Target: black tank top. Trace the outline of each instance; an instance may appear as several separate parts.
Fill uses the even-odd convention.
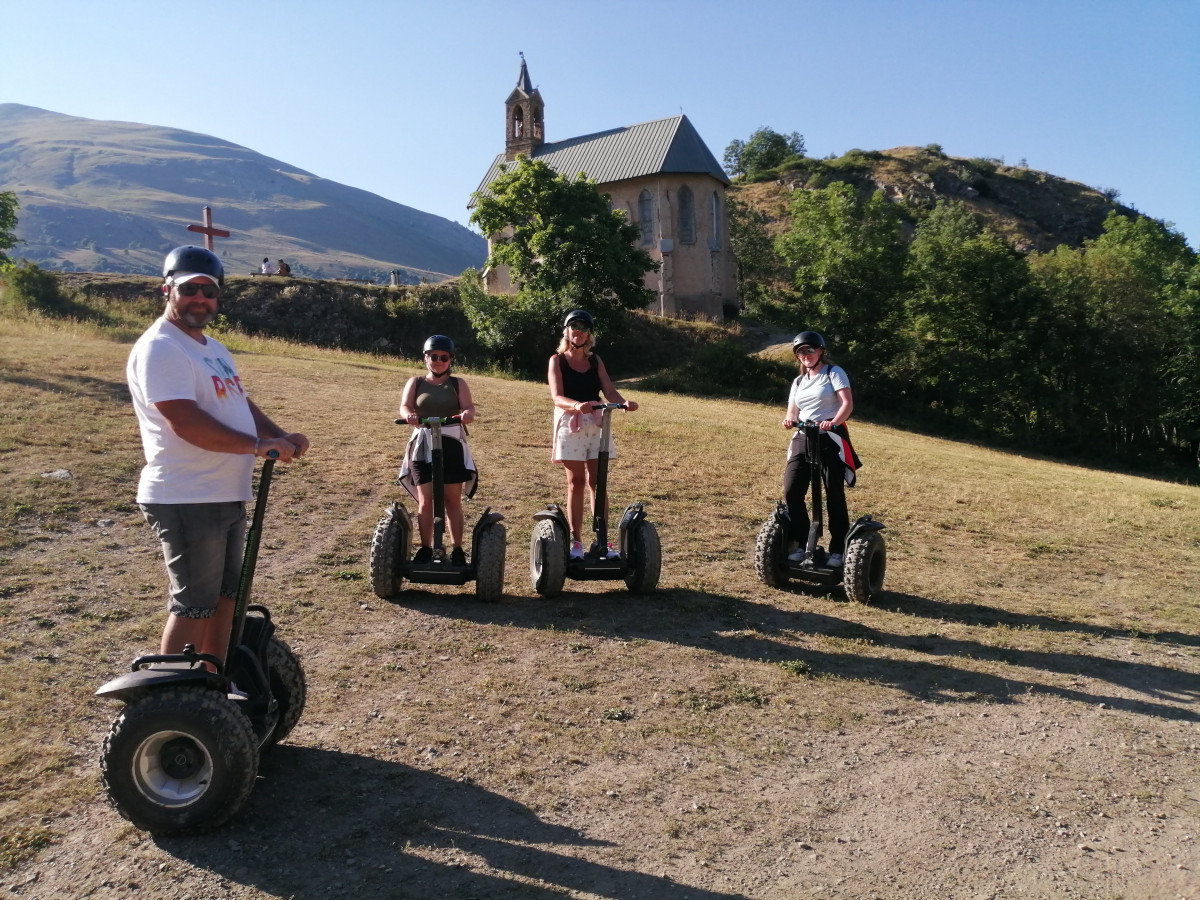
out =
[[[589,368],[583,372],[579,372],[573,369],[563,354],[558,354],[558,358],[563,387],[563,395],[577,402],[587,402],[599,399],[601,384],[598,372],[598,364],[599,358],[594,354],[589,357]]]

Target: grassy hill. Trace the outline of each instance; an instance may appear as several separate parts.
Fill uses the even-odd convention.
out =
[[[390,270],[403,269],[409,281],[436,280],[482,264],[486,251],[485,240],[459,224],[320,177],[215,137],[155,126],[83,119],[16,104],[0,104],[0,190],[16,191],[21,205],[17,236],[25,241],[15,252],[49,269],[150,274],[158,271],[165,248],[204,240],[184,227],[199,223],[202,207],[212,206],[215,225],[234,233],[216,244],[229,272],[256,272],[263,257],[287,259],[295,273],[327,278],[354,277],[385,283]]]
[[[612,503],[646,500],[665,547],[661,591],[647,597],[575,581],[556,601],[535,599],[524,567],[533,511],[562,494],[563,476],[546,459],[550,412],[545,386],[467,372],[481,414],[470,439],[483,479],[472,517],[488,504],[506,514],[509,533],[507,595],[497,606],[476,605],[469,589],[428,588],[387,604],[371,595],[365,573],[370,534],[385,504],[403,494],[393,483],[404,434],[390,422],[410,365],[352,353],[233,336],[241,376],[264,410],[313,439],[313,453],[277,476],[255,590],[305,664],[310,702],[292,737],[268,756],[248,805],[226,829],[194,839],[152,841],[120,820],[99,795],[97,749],[118,708],[91,692],[157,643],[165,609],[160,551],[132,502],[141,452],[122,372],[132,335],[87,324],[0,319],[0,592],[0,880],[28,896],[230,897],[649,896],[681,900],[750,897],[1189,896],[1194,879],[1200,628],[1193,587],[1200,582],[1200,489],[1013,456],[863,423],[854,432],[865,464],[850,507],[887,523],[889,595],[876,607],[851,606],[835,594],[766,590],[750,567],[754,535],[778,494],[785,442],[778,405],[700,400],[625,387],[643,408],[617,421]]]
[[[996,159],[947,157],[936,145],[924,148],[901,147],[883,151],[852,150],[837,159],[798,159],[762,175],[736,180],[732,195],[764,211],[775,223],[776,230],[784,226],[787,194],[798,188],[821,188],[836,180],[850,183],[866,193],[882,190],[886,198],[900,204],[913,224],[940,199],[959,200],[984,220],[991,229],[1022,250],[1047,251],[1060,244],[1079,247],[1085,239],[1099,237],[1105,217],[1114,210],[1133,215],[1135,211],[1116,202],[1115,192],[1102,190],[1021,165],[1007,165]]]

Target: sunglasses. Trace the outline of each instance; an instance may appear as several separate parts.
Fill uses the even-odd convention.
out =
[[[586,332],[591,332],[591,327],[588,323],[578,320],[576,320],[569,323],[567,327],[571,329]]]
[[[819,352],[819,348],[808,347],[806,346],[802,346],[796,349],[796,355],[811,355]]]
[[[202,292],[204,297],[210,299],[214,299],[218,297],[220,293],[220,289],[211,283],[199,284],[192,282],[188,282],[183,284],[177,284],[176,289],[179,295],[185,297],[194,297],[198,292]]]
[[[450,354],[440,353],[427,353],[426,355],[429,360],[437,362],[449,362],[452,358]]]

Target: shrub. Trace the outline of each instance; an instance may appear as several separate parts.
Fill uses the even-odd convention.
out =
[[[641,385],[651,391],[664,391],[710,397],[724,397],[756,402],[777,403],[786,398],[790,382],[795,375],[794,366],[784,362],[746,355],[745,348],[733,341],[725,341],[698,348],[690,359],[677,366],[663,370],[643,380]]]
[[[4,273],[3,280],[5,287],[3,295],[5,307],[13,311],[25,311],[37,313],[54,318],[74,318],[85,320],[98,317],[96,313],[64,294],[55,275],[42,269],[35,264],[24,262]]]

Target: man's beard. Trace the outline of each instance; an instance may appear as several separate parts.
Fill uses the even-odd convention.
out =
[[[214,320],[216,316],[216,312],[211,312],[206,309],[198,310],[187,309],[180,312],[180,320],[190,328],[203,329]]]

